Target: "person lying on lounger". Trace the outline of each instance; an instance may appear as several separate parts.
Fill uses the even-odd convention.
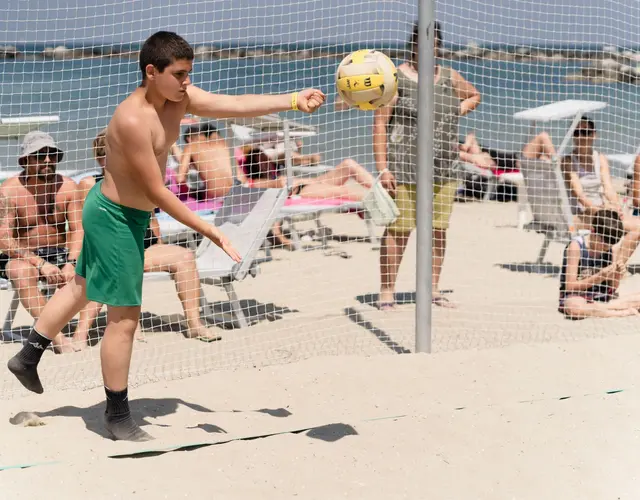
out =
[[[374,178],[367,170],[352,159],[345,159],[336,168],[316,177],[291,179],[291,195],[298,195],[302,198],[327,199],[346,199],[354,201],[361,201],[367,190],[371,188],[374,182]],[[271,160],[261,147],[251,149],[238,165],[238,178],[241,183],[251,187],[260,188],[284,188],[287,184],[286,174],[282,166]],[[273,232],[276,242],[288,248],[293,248],[292,242],[282,234],[281,221],[273,226]]]
[[[608,209],[600,209],[593,214],[591,233],[586,236],[575,236],[564,251],[559,291],[559,310],[567,319],[583,319],[589,317],[614,317],[639,315],[640,294],[635,294],[623,299],[617,295],[620,282],[625,273],[627,262],[640,240],[640,231],[625,232],[618,210]]]
[[[321,160],[320,154],[316,153],[302,153],[303,144],[301,139],[296,139],[293,143],[291,154],[292,165],[297,166],[310,166],[319,164]],[[266,142],[261,144],[262,150],[269,158],[273,162],[284,165],[285,159],[285,143],[282,141]],[[240,149],[244,155],[249,154],[255,146],[254,144],[246,144]]]
[[[519,161],[520,157],[550,161],[556,155],[556,150],[550,137],[546,132],[542,132],[536,136],[524,146],[521,153],[517,152],[509,152],[484,148],[479,145],[475,133],[471,132],[466,135],[465,140],[460,146],[460,159],[465,162],[487,169],[497,169],[505,171],[515,171],[520,170]]]
[[[373,186],[374,178],[367,170],[352,159],[345,159],[335,168],[317,177],[293,179],[291,185],[292,195],[299,195],[304,198],[327,199],[343,198],[356,201],[362,200],[365,191]],[[241,183],[255,188],[269,188],[286,187],[286,174],[281,165],[272,161],[261,147],[251,149],[245,157],[238,170],[238,178]]]

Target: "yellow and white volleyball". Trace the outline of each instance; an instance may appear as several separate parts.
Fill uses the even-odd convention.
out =
[[[338,67],[336,75],[336,82],[339,95],[344,102],[351,107],[363,110],[374,110],[389,103],[397,93],[397,70],[391,59],[381,52],[374,50],[365,49],[356,51],[346,56]]]

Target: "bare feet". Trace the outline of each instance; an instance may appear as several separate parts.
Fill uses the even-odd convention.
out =
[[[138,323],[134,335],[134,340],[138,341],[139,342],[147,342],[146,337],[144,333],[141,328],[140,323]]]
[[[432,304],[440,307],[447,308],[457,308],[456,304],[448,300],[445,296],[438,292],[432,292]]]
[[[633,308],[629,308],[627,309],[613,310],[614,313],[613,316],[616,317],[640,316],[640,312],[637,309]]]
[[[71,353],[76,351],[73,341],[61,333],[56,336],[52,342],[52,346],[55,354],[60,354]]]
[[[196,339],[200,340],[204,342],[211,342],[220,340],[223,338],[213,329],[209,329],[203,326],[196,328],[191,328],[186,332],[185,336],[190,339]]]
[[[88,345],[88,332],[84,331],[80,331],[76,329],[72,338],[72,343],[74,351],[81,351],[85,349]]]

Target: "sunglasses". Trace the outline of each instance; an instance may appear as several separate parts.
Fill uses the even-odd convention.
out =
[[[59,150],[52,148],[45,147],[29,156],[34,157],[37,161],[42,162],[48,157],[49,157],[51,161],[55,162],[59,162],[61,154]]]
[[[593,135],[595,132],[595,130],[584,128],[578,128],[580,129],[575,129],[573,133],[573,137],[585,137]]]

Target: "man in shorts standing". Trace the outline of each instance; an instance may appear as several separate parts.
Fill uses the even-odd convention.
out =
[[[83,211],[84,240],[76,269],[76,277],[51,299],[33,328],[23,349],[9,361],[8,368],[28,390],[38,393],[44,392],[36,369],[42,354],[53,338],[89,300],[108,305],[107,325],[101,347],[101,363],[106,395],[105,427],[111,439],[142,441],[153,439],[134,422],[129,409],[127,385],[134,335],[140,312],[144,258],[143,240],[151,212],[158,207],[180,222],[210,239],[238,263],[240,256],[223,234],[190,211],[163,183],[168,151],[178,138],[181,120],[187,113],[208,118],[251,117],[293,109],[311,113],[324,103],[324,93],[314,89],[283,95],[253,95],[233,96],[211,94],[191,85],[189,77],[194,57],[193,48],[176,33],[160,31],[147,39],[140,52],[141,85],[117,107],[107,127],[107,161],[104,180],[96,184],[87,196]]]

